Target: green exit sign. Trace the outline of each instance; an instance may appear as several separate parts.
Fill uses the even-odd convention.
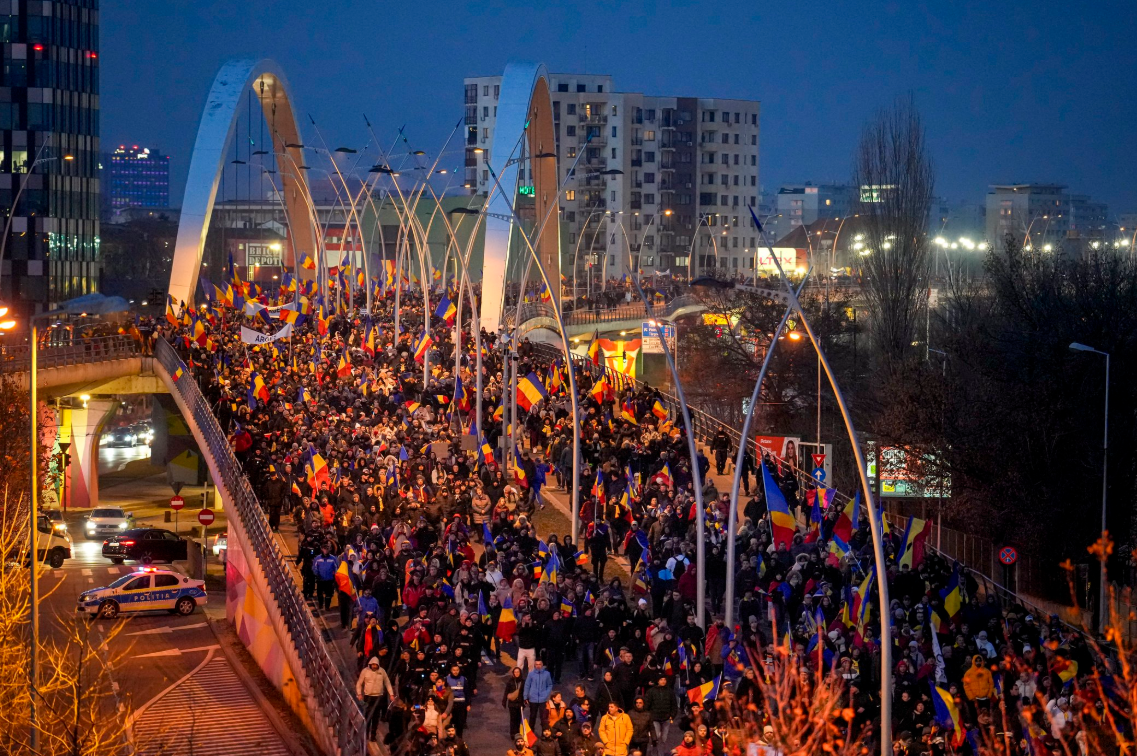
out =
[[[522,186],[519,190],[519,194],[527,196],[535,196],[535,190],[533,186]]]

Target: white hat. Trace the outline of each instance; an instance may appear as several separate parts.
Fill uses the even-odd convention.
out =
[[[378,657],[372,656],[368,663],[368,666],[380,666],[380,661]]]

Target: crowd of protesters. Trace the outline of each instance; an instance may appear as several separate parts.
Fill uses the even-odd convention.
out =
[[[334,293],[324,306],[310,290],[291,338],[254,346],[240,340],[241,324],[270,334],[280,323],[257,325],[218,292],[200,312],[170,307],[158,334],[173,343],[225,429],[274,529],[294,522],[304,595],[349,633],[358,663],[356,686],[372,738],[383,738],[396,754],[468,754],[469,711],[488,675],[505,675],[500,706],[513,756],[675,753],[684,756],[729,753],[742,733],[770,754],[778,753],[761,690],[776,654],[788,654],[805,669],[834,671],[852,713],[849,724],[871,751],[880,722],[880,629],[868,518],[803,482],[790,465],[772,456],[746,463],[746,490],[756,485],[739,518],[735,565],[726,564],[728,497],[707,477],[712,463],[699,452],[705,510],[698,513],[683,426],[653,390],[584,364],[576,370],[583,421],[579,537],[538,531],[535,521],[554,495],[567,502],[572,478],[573,427],[566,364],[504,334],[482,333],[481,433],[476,420],[474,340],[464,331],[457,375],[451,299],[437,286],[427,314],[417,296],[402,297],[398,331],[391,291],[376,290],[370,312],[350,311]],[[979,754],[977,741],[996,716],[1009,753],[1047,753],[1085,740],[1077,710],[1103,706],[1076,684],[1094,665],[1080,634],[980,591],[967,572],[914,543],[897,527],[885,533],[894,673],[892,730],[899,754]],[[505,368],[512,355],[518,376],[538,382],[544,397],[521,409],[514,429]],[[800,522],[790,539],[775,543],[764,492],[772,484]],[[736,574],[735,625],[723,624],[726,574]],[[696,574],[696,517],[706,522],[705,575]],[[706,583],[706,628],[696,622],[699,581]],[[731,449],[716,438],[711,445],[720,473]],[[1019,712],[1032,704],[1048,711],[1028,724]]]

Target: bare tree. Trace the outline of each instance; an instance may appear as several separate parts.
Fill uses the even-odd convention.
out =
[[[860,258],[865,297],[870,306],[873,323],[871,328],[878,348],[887,365],[894,365],[910,353],[927,299],[927,273],[930,256],[926,227],[934,186],[934,169],[927,149],[923,125],[912,96],[897,99],[891,109],[883,110],[864,128],[854,162],[852,182],[860,194],[857,206],[865,231],[864,250]]]

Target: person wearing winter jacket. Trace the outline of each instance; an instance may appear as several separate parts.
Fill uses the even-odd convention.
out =
[[[651,713],[646,707],[645,699],[641,696],[636,696],[633,707],[627,714],[631,722],[633,729],[630,747],[646,753],[652,737],[652,718]]]
[[[603,748],[603,756],[627,756],[633,733],[633,725],[628,715],[614,703],[609,703],[607,713],[602,717],[598,728],[598,732]]]
[[[986,665],[986,661],[983,655],[977,654],[972,657],[972,666],[963,674],[963,687],[965,695],[972,706],[986,708],[989,704],[989,700],[994,694],[994,686],[992,674]]]

